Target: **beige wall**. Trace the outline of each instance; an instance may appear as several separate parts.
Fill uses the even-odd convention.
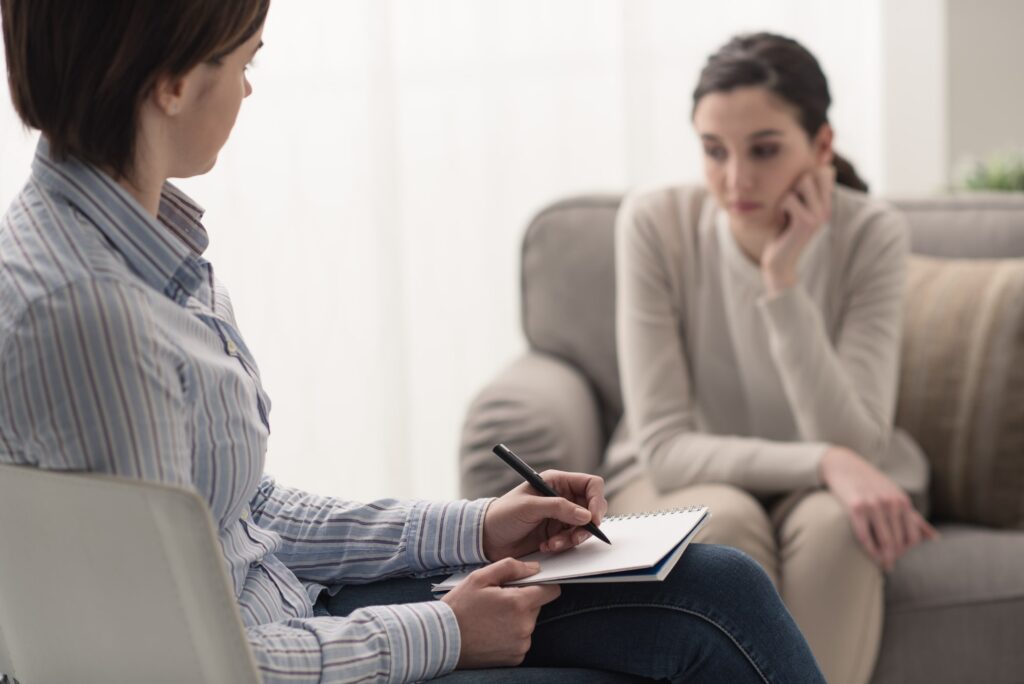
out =
[[[1024,73],[1021,47],[1024,42],[1024,0],[947,0],[949,153],[953,171],[968,158],[981,156],[1011,147],[1024,148]]]

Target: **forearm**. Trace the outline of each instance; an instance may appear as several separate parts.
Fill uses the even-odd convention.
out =
[[[300,579],[328,583],[343,582],[354,583],[371,581],[391,576],[433,573],[487,562],[482,551],[482,520],[489,500],[445,502],[383,500],[364,504],[315,495],[278,485],[265,476],[251,504],[254,523],[278,534],[282,540],[282,548],[275,553]]]
[[[802,439],[844,446],[873,460],[883,453],[891,432],[891,401],[879,400],[872,402],[860,394],[829,337],[821,313],[802,287],[796,286],[779,294],[762,298],[759,306],[768,331],[770,347],[785,393]],[[894,383],[895,368],[883,358],[871,360],[870,370],[877,379],[875,391],[881,391],[881,386]],[[888,340],[883,330],[879,332],[876,345],[898,344],[898,340]]]
[[[699,483],[721,483],[730,484],[756,494],[771,495],[820,485],[819,464],[829,445],[815,442],[781,442],[745,437],[718,435],[682,430],[675,430],[659,435],[650,432],[640,440],[642,455],[655,486],[663,492]]]

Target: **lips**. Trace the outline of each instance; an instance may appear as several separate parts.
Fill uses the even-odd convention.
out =
[[[733,210],[741,213],[745,213],[755,211],[762,208],[764,206],[759,202],[744,200],[738,200],[731,203],[730,206]]]

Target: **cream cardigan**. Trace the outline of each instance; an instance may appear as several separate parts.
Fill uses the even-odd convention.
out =
[[[758,267],[741,252],[728,227],[728,217],[703,187],[678,186],[628,196],[620,209],[616,225],[617,339],[625,417],[608,452],[609,465],[619,486],[646,468],[660,492],[702,482],[730,483],[762,496],[820,485],[818,465],[828,445],[844,445],[872,461],[909,492],[919,496],[927,487],[927,464],[916,444],[892,426],[895,411],[908,237],[903,217],[885,205],[844,187],[835,189],[832,217],[801,256],[798,285],[772,297],[765,292]]]

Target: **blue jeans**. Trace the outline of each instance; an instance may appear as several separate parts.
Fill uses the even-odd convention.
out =
[[[664,582],[562,585],[562,595],[540,611],[530,650],[522,666],[590,668],[676,682],[824,682],[811,651],[766,574],[754,561],[738,550],[724,546],[692,544]],[[347,586],[332,597],[325,591],[314,609],[319,615],[346,615],[363,606],[431,600],[430,584],[439,578],[387,580],[367,585]],[[467,673],[451,675],[444,681],[470,681]],[[486,681],[498,681],[499,670]]]

